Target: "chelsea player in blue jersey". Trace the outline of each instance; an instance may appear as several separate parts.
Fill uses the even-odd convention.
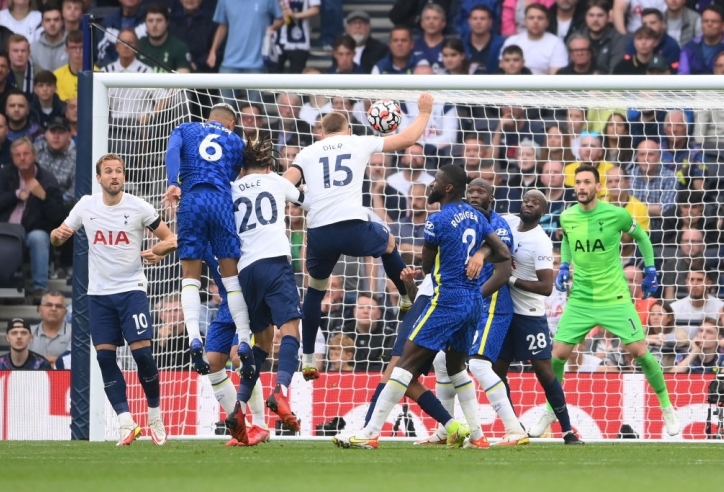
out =
[[[361,431],[336,435],[332,442],[341,447],[376,448],[382,427],[393,407],[405,393],[409,385],[419,377],[420,371],[440,350],[447,350],[447,369],[468,422],[479,422],[477,395],[465,365],[475,332],[483,310],[483,300],[480,294],[481,279],[467,276],[466,267],[473,253],[486,242],[501,262],[511,258],[507,248],[481,213],[462,201],[466,186],[466,175],[461,167],[446,164],[437,172],[428,197],[428,203],[441,203],[441,211],[429,217],[425,227],[425,240],[422,256],[423,273],[432,273],[434,293],[423,314],[419,317],[405,346],[402,355],[389,380],[380,394],[374,411],[369,422]],[[471,432],[464,424],[451,418],[446,424],[448,447],[460,447]],[[482,433],[478,424],[476,432]]]
[[[242,166],[245,143],[233,131],[237,120],[235,111],[228,103],[212,106],[207,123],[192,122],[179,125],[171,134],[166,155],[166,163],[169,185],[163,200],[178,205],[177,222],[178,252],[182,268],[182,288],[181,299],[194,367],[200,374],[209,374],[209,365],[204,359],[199,324],[201,300],[199,295],[202,261],[206,248],[210,244],[214,255],[218,258],[223,285],[227,292],[227,301],[239,338],[239,355],[242,362],[242,377],[251,378],[255,372],[251,348],[249,344],[250,333],[248,313],[239,282],[237,265],[240,255],[240,241],[236,231],[230,183],[237,178]]]

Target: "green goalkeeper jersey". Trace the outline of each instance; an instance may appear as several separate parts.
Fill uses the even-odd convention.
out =
[[[572,273],[573,281],[568,303],[590,306],[601,306],[631,303],[631,296],[622,265],[620,253],[621,233],[625,232],[633,235],[638,226],[629,212],[625,209],[599,200],[592,211],[583,211],[578,203],[561,213],[560,222],[564,235],[562,243],[562,262],[572,262]]]

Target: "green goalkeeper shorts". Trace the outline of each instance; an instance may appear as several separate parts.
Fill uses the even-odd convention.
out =
[[[568,304],[564,309],[554,338],[555,342],[561,342],[570,345],[575,345],[581,343],[589,332],[596,326],[600,326],[616,336],[626,345],[646,338],[638,313],[632,303],[596,307],[572,305]]]

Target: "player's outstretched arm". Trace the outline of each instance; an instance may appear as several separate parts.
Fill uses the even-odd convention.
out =
[[[400,274],[400,280],[404,283],[409,297],[411,301],[414,301],[416,297],[418,288],[414,280],[422,271],[413,267],[405,267]]]
[[[67,240],[71,238],[75,231],[69,227],[63,222],[59,227],[53,230],[50,235],[51,244],[56,247],[58,247],[65,243]]]
[[[183,141],[181,134],[177,127],[170,136],[165,158],[168,182],[168,189],[163,197],[162,202],[168,206],[173,206],[177,205],[180,197],[180,190],[178,181],[178,177],[180,168],[181,152]]]
[[[422,93],[418,100],[418,105],[419,113],[413,122],[399,133],[385,137],[384,138],[383,152],[393,152],[405,149],[417,142],[421,137],[427,126],[432,110],[434,100],[433,96],[427,93]]]

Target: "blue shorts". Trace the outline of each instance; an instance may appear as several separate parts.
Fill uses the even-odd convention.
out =
[[[479,295],[475,295],[468,298],[464,298],[458,303],[452,303],[439,304],[436,297],[432,297],[426,306],[424,313],[417,320],[409,339],[419,346],[435,351],[450,349],[457,352],[467,354],[470,349],[476,329],[483,313],[483,298]]]
[[[397,337],[390,356],[401,356],[405,345],[412,332],[416,322],[423,313],[431,297],[432,296],[418,295],[409,311],[405,314],[398,330]]]
[[[219,353],[229,355],[236,332],[235,324],[232,318],[227,304],[224,301],[219,308],[217,316],[208,327],[206,338],[206,351]]]
[[[546,316],[527,316],[518,314],[514,314],[505,340],[499,354],[498,358],[508,361],[546,360],[552,358],[552,351],[549,327]]]
[[[272,324],[280,327],[287,322],[294,319],[301,319],[300,300],[293,269],[286,257],[278,257],[261,259],[242,269],[239,275],[240,284],[249,310],[251,333],[257,333],[262,331]]]
[[[383,225],[378,223],[359,220],[351,220],[314,228],[307,229],[307,248],[306,255],[308,274],[315,279],[325,279],[330,276],[341,254],[356,257],[372,256],[376,258],[381,256],[387,248],[389,240],[389,230]]]
[[[483,316],[478,325],[469,355],[474,356],[476,355],[485,357],[494,363],[498,358],[502,347],[510,326],[513,314],[502,314],[488,313]]]
[[[178,254],[180,259],[203,259],[208,244],[210,244],[214,255],[219,259],[231,258],[238,259],[240,255],[240,240],[236,231],[233,207],[230,197],[219,192],[210,186],[196,186],[188,193],[182,196],[177,213],[177,228]]]
[[[92,342],[94,346],[105,344],[124,346],[124,339],[129,345],[133,342],[141,340],[152,340],[154,331],[146,292],[138,290],[108,295],[89,295],[89,323]]]

